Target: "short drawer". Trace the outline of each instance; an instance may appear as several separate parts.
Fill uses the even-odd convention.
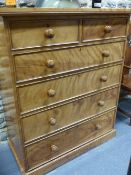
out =
[[[63,106],[52,109],[45,112],[39,113],[35,115],[25,118],[22,119],[23,127],[25,142],[27,142],[31,140],[54,132],[58,130],[82,120],[86,118],[89,118],[94,115],[102,112],[116,106],[117,99],[118,93],[118,88],[113,88],[113,89],[97,94],[89,96],[65,105]]]
[[[107,113],[94,119],[89,120],[91,121],[84,122],[70,129],[59,133],[46,139],[33,144],[27,147],[26,150],[27,157],[29,168],[31,168],[47,161],[54,159],[68,151],[70,151],[83,144],[90,141],[90,140],[94,139],[99,136],[109,131],[113,128],[115,113],[114,111]]]
[[[106,87],[116,84],[120,82],[120,74],[122,65],[118,65],[116,66],[108,67],[97,70],[93,70],[89,72],[81,73],[74,75],[46,82],[42,82],[37,84],[34,84],[27,86],[20,87],[19,90],[20,109],[22,113],[25,112],[41,107],[56,103],[56,102],[60,102],[63,100],[70,99],[70,98],[90,92],[99,90]]]
[[[100,19],[93,19],[83,20],[83,28],[82,32],[83,32],[82,36],[82,40],[84,41],[89,40],[102,39],[116,37],[126,36],[126,28],[127,20],[120,18],[116,19],[112,18],[102,19],[98,18]]]
[[[19,90],[20,109],[22,113],[25,112],[36,109],[37,108],[46,106],[51,104],[55,104],[56,102],[60,102],[63,100],[69,99],[73,97],[97,90],[116,84],[120,82],[120,74],[122,65],[116,65],[118,66],[109,67],[97,70],[93,70],[89,72],[82,73],[75,75],[70,76],[49,81],[45,82],[42,82],[38,84],[34,84],[27,86],[20,87],[18,90]]]
[[[11,23],[10,26],[12,42],[12,47],[16,49],[16,48],[20,48],[35,47],[47,45],[61,44],[65,44],[69,43],[78,42],[78,21],[76,20],[46,20],[44,21],[38,20],[38,22],[34,21],[16,21]]]
[[[53,51],[37,53],[20,55],[19,56],[15,56],[15,61],[17,81],[27,80],[40,77],[45,77],[62,73],[66,71],[75,70],[82,68],[94,66],[98,66],[103,64],[121,60],[123,57],[123,50],[124,42],[119,42],[117,43],[113,43],[96,45],[92,46],[76,48],[64,49]]]

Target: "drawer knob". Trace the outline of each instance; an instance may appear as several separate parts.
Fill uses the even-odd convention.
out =
[[[54,97],[56,93],[55,90],[51,89],[49,89],[48,92],[48,96],[50,97]]]
[[[56,119],[52,117],[49,119],[49,123],[52,125],[55,125],[56,123]]]
[[[99,130],[103,127],[99,124],[96,124],[96,129]]]
[[[99,107],[100,106],[104,106],[105,104],[105,102],[101,100],[99,101],[98,102]]]
[[[48,38],[54,38],[55,34],[53,29],[48,29],[46,30],[45,31],[45,36]]]
[[[105,57],[109,57],[110,56],[110,52],[106,50],[102,51],[102,56]]]
[[[106,82],[107,80],[107,76],[103,76],[99,79],[103,82]]]
[[[51,145],[51,150],[54,152],[58,151],[58,147],[55,145]]]
[[[112,30],[112,26],[105,26],[105,30],[104,28],[105,32],[106,33],[110,33]]]
[[[51,60],[51,59],[47,61],[47,67],[50,68],[54,67],[55,65],[55,64],[54,60]]]

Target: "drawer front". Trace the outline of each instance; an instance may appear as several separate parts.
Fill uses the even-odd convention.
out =
[[[115,19],[110,19],[106,18],[108,19],[92,19],[84,20],[83,23],[83,32],[82,39],[83,41],[88,40],[102,39],[107,38],[115,37],[126,36],[126,28],[127,20],[121,18]]]
[[[65,44],[74,42],[78,42],[78,21],[76,20],[51,20],[43,21],[37,20],[40,22],[32,21],[22,21],[18,22],[18,21],[10,24],[11,33],[12,41],[12,47],[15,48],[22,48],[38,46],[49,45],[60,44],[65,43]]]
[[[86,67],[101,65],[105,63],[108,63],[122,59],[123,55],[124,42],[119,42],[118,43],[114,43],[98,45],[85,47],[76,48],[70,49],[45,52],[29,54],[19,55],[21,56],[15,56],[15,63],[16,67],[17,81],[22,80],[26,80],[34,78],[43,77],[49,76],[54,74],[61,73],[65,71],[73,70]]]
[[[44,140],[37,142],[39,143],[35,143],[32,145],[28,146],[26,150],[28,163],[30,168],[34,166],[38,165],[41,163],[43,163],[59,156],[67,151],[68,151],[87,142],[92,139],[94,139],[99,136],[107,132],[112,129],[114,121],[115,112],[114,111],[105,114],[95,119],[93,119],[87,122],[81,123],[81,124],[70,129],[66,131],[64,131]]]
[[[101,89],[105,87],[119,83],[120,79],[120,74],[122,65],[116,65],[118,66],[109,67],[101,69],[83,73],[71,76],[58,79],[46,82],[42,82],[38,84],[34,84],[32,85],[19,88],[19,90],[20,108],[21,112],[26,112],[36,108],[42,107],[51,104],[62,101],[63,100],[78,96],[79,95]]]
[[[118,93],[118,88],[114,88],[114,89],[109,90],[98,94],[92,95],[65,105],[60,107],[55,108],[51,110],[44,112],[25,118],[23,118],[23,127],[25,142],[53,132],[58,130],[59,129],[77,122],[86,118],[90,118],[91,116],[116,106],[116,104]]]

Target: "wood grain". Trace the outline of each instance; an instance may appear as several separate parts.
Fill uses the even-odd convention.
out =
[[[126,25],[127,21],[124,19],[120,18],[116,19],[111,19],[111,18],[109,19],[92,19],[84,20],[83,23],[83,35],[82,37],[83,41],[97,39],[109,38],[117,36],[117,37],[120,36],[126,36]],[[109,27],[110,25],[111,29],[112,27],[111,32],[107,32],[105,31],[105,27]]]
[[[118,93],[118,88],[115,88],[98,94],[92,95],[81,100],[77,100],[74,102],[54,109],[49,111],[40,113],[23,119],[23,128],[25,140],[25,142],[32,141],[30,140],[35,139],[41,136],[46,136],[46,135],[54,132],[65,127],[70,126],[75,123],[84,119],[89,118],[96,114],[100,113],[109,109],[116,106],[117,100],[116,102],[116,98]],[[104,105],[102,106],[99,105],[100,102],[104,102]]]
[[[123,52],[124,42],[120,42],[116,43],[113,43],[97,45],[90,46],[86,47],[82,47],[70,49],[64,49],[53,51],[37,53],[20,55],[19,56],[15,56],[16,74],[17,80],[27,80],[40,77],[44,77],[53,75],[59,73],[76,69],[85,68],[83,67],[98,66],[107,63],[118,61],[122,59],[123,57]],[[103,55],[103,52],[108,52],[110,56],[107,56]],[[54,63],[54,64],[51,68],[49,65],[49,61]]]
[[[120,78],[119,76],[121,69],[121,65],[116,65],[118,66],[109,67],[101,69],[83,73],[71,76],[58,79],[51,81],[32,85],[19,88],[19,92],[20,108],[22,113],[31,110],[51,104],[73,97],[86,93],[104,88],[114,84],[114,85],[120,82]],[[55,90],[55,95],[51,98],[48,93],[50,89]],[[104,76],[107,76],[107,80],[106,82],[102,82],[101,78]]]
[[[8,46],[6,40],[6,33],[4,25],[4,22],[1,16],[0,19],[0,41],[1,39],[0,46],[0,95],[2,96],[2,100],[4,109],[4,113],[6,121],[8,133],[8,138],[11,140],[12,144],[15,148],[16,154],[17,154],[23,168],[24,169],[25,169],[24,164],[25,164],[24,160],[25,160],[24,154],[22,146],[22,142],[21,138],[20,129],[19,127],[16,109],[16,107],[14,93],[14,89],[12,77],[12,70],[10,64],[11,64],[9,55],[8,50]]]
[[[83,144],[86,142],[96,138],[97,137],[111,130],[113,125],[114,117],[114,112],[110,112],[108,113],[95,119],[88,121],[90,122],[85,122],[75,127],[70,129],[65,132],[62,132],[47,139],[34,144],[26,148],[27,154],[28,163],[30,168],[50,160],[54,158],[56,158],[62,154]],[[58,148],[58,150],[56,151],[52,151],[51,148],[52,145],[56,145]],[[99,130],[98,127],[97,128],[98,124],[102,127]],[[43,155],[45,156],[40,156]]]
[[[53,45],[53,44],[62,43],[78,42],[78,21],[76,20],[45,20],[40,21],[40,19],[37,23],[37,21],[22,21],[18,22],[18,21],[10,24],[12,40],[12,47],[15,48],[22,48],[34,46]],[[54,37],[52,38],[46,36],[47,29],[48,30],[49,30],[52,29],[54,33]]]

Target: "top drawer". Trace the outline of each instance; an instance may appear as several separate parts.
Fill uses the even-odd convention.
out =
[[[89,19],[83,20],[82,38],[83,41],[90,40],[103,39],[107,38],[118,37],[125,36],[126,34],[126,25],[127,21],[126,20],[121,18],[115,19],[110,19],[106,18],[108,19]]]
[[[76,20],[47,20],[43,21],[38,21],[40,22],[32,21],[16,21],[11,23],[10,25],[12,41],[12,47],[15,48],[22,48],[39,46],[48,45],[60,44],[64,44],[78,42],[78,21]]]

